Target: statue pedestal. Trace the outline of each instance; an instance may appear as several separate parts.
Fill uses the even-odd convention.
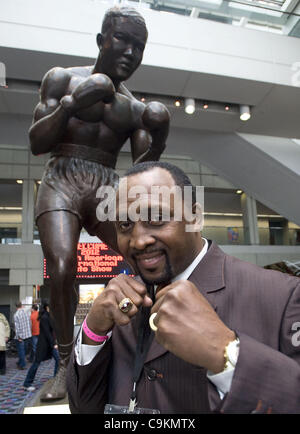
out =
[[[49,386],[49,383],[53,381],[52,379],[47,381],[44,385],[38,392],[32,400],[30,401],[28,406],[24,408],[23,414],[70,414],[70,411],[68,403],[68,398],[67,396],[63,399],[47,402],[40,401],[40,397]]]

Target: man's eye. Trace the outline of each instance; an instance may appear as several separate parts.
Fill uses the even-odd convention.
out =
[[[120,231],[124,232],[130,229],[132,225],[132,223],[128,221],[124,222],[119,222],[118,224],[118,228]]]
[[[116,39],[123,40],[125,39],[125,35],[124,35],[120,33],[115,33],[114,36]]]
[[[152,218],[149,221],[150,224],[153,225],[162,225],[164,223],[162,219],[162,215],[155,215],[150,217]]]

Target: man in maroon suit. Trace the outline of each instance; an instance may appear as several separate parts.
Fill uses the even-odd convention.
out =
[[[154,409],[164,413],[209,413],[214,411],[228,413],[300,413],[300,346],[295,338],[295,326],[300,317],[300,279],[276,271],[266,270],[223,253],[215,243],[204,239],[198,229],[202,214],[196,212],[197,204],[193,198],[193,220],[188,222],[197,230],[186,231],[187,220],[185,212],[182,220],[174,218],[179,205],[184,211],[186,204],[175,199],[175,194],[168,203],[163,196],[155,196],[151,187],[191,186],[189,179],[177,168],[166,163],[150,162],[139,164],[129,170],[120,184],[117,200],[117,220],[115,224],[119,250],[142,280],[123,275],[111,280],[104,291],[95,301],[78,336],[76,347],[69,365],[68,386],[71,412],[90,413],[103,412],[106,404],[125,407]],[[145,190],[139,195],[139,215],[152,217],[135,219],[130,214],[136,198],[131,193],[136,185]],[[136,376],[136,353],[141,356],[142,365]],[[147,291],[153,285],[157,294],[152,299]],[[147,337],[148,311],[152,332]],[[169,211],[170,219],[161,218]],[[141,329],[144,333],[144,341],[140,340]],[[141,349],[141,342],[146,345],[146,350]]]

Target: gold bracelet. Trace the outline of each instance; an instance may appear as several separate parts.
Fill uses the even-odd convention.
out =
[[[223,371],[228,369],[231,367],[233,367],[234,368],[236,364],[235,356],[232,354],[230,355],[234,356],[230,358],[229,353],[230,347],[234,346],[238,346],[239,348],[239,339],[237,338],[228,343],[225,348],[224,353],[224,366]],[[234,359],[233,361],[231,360]]]
[[[229,359],[228,352],[228,345],[230,344],[227,344],[224,350],[224,364],[223,371],[226,370],[230,367],[231,363]]]

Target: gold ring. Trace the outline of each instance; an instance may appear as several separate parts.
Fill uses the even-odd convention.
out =
[[[149,319],[149,323],[150,327],[154,332],[158,330],[158,328],[154,323],[154,318],[156,317],[157,313],[153,313],[150,317]]]
[[[124,313],[128,313],[130,311],[134,304],[130,298],[123,298],[119,304],[119,309]]]

